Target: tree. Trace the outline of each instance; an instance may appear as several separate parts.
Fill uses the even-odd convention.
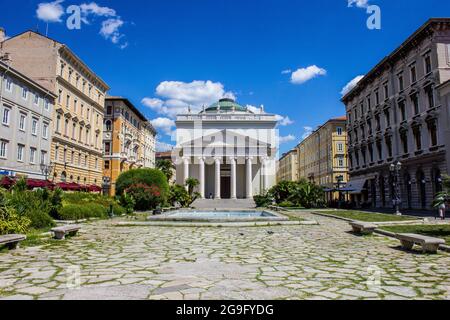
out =
[[[189,195],[193,195],[195,188],[200,184],[198,180],[194,178],[188,178],[185,182],[186,187],[187,185]]]
[[[174,206],[178,203],[181,207],[186,208],[191,206],[193,202],[195,202],[200,196],[199,192],[194,192],[195,188],[199,185],[199,181],[197,179],[189,178],[186,182],[185,186],[178,185],[174,185],[170,187],[169,203]]]
[[[439,208],[442,204],[446,204],[449,201],[450,197],[450,176],[444,176],[443,179],[443,191],[437,194],[433,202],[433,206],[436,208]]]
[[[161,171],[163,172],[169,182],[172,179],[173,175],[173,171],[174,167],[172,162],[169,160],[158,160],[156,164],[156,168]]]

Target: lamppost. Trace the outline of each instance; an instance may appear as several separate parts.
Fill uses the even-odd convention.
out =
[[[338,203],[338,208],[341,209],[342,205],[342,201],[341,188],[341,184],[343,183],[344,179],[345,178],[341,175],[336,177],[337,184],[338,198],[339,196]]]
[[[392,185],[394,192],[393,203],[396,211],[396,215],[400,216],[403,214],[400,212],[400,208],[401,200],[399,179],[400,177],[400,172],[402,167],[402,163],[400,161],[396,161],[398,162],[394,164],[394,163],[390,165],[390,170],[393,176],[393,187]]]
[[[50,162],[50,164],[41,163],[40,165],[40,169],[42,173],[45,177],[46,182],[48,179],[48,177],[52,172],[55,166],[54,163]]]

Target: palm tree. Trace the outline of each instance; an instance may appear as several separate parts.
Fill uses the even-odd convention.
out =
[[[433,205],[435,208],[439,208],[442,204],[446,204],[449,201],[450,197],[450,177],[448,176],[444,176],[443,179],[443,191],[439,193],[436,195],[434,200]]]
[[[186,187],[188,188],[188,193],[191,197],[193,195],[195,187],[196,188],[200,184],[198,180],[193,178],[188,178],[185,182]]]
[[[172,162],[169,160],[158,160],[156,164],[156,168],[163,172],[169,182],[172,179],[173,175],[173,171],[174,167]]]

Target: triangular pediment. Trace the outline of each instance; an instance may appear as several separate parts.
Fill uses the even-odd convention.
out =
[[[228,129],[225,129],[209,135],[199,137],[195,139],[187,141],[179,145],[179,147],[199,146],[210,147],[230,147],[237,146],[241,144],[244,144],[248,146],[272,146],[268,143],[249,136],[243,135],[232,130]]]

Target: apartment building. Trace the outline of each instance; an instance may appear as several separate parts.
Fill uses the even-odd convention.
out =
[[[437,90],[442,84],[441,93],[445,96],[447,91],[445,83],[450,77],[450,19],[430,19],[394,51],[376,65],[342,100],[346,107],[348,121],[349,153],[351,182],[349,186],[355,190],[354,200],[358,203],[364,203],[373,207],[392,207],[396,195],[395,184],[396,173],[390,171],[391,164],[400,162],[402,165],[399,180],[402,208],[430,209],[435,194],[442,189],[442,175],[449,172],[447,162],[446,151],[449,147],[448,116],[448,105],[442,104],[445,100]]]
[[[104,182],[104,190],[111,195],[115,195],[115,183],[119,175],[123,172],[136,168],[155,168],[156,136],[156,131],[148,120],[128,99],[121,97],[106,97],[106,109],[103,132],[104,166],[103,170]]]
[[[9,54],[12,66],[20,71],[57,96],[54,111],[52,115],[53,124],[52,131],[51,160],[54,165],[53,182],[73,182],[84,185],[92,185],[101,186],[103,174],[103,146],[102,141],[104,106],[105,95],[109,89],[108,85],[65,45],[59,42],[32,31],[28,31],[3,41],[0,45],[1,52]]]
[[[298,178],[307,180],[318,185],[322,186],[326,189],[335,189],[339,177],[342,183],[346,183],[348,179],[347,135],[346,128],[346,116],[331,119],[317,129],[297,146],[298,162]],[[328,194],[330,201],[338,197],[337,193]]]
[[[298,149],[294,149],[282,155],[278,162],[277,175],[277,183],[283,181],[298,181]]]
[[[0,61],[0,113],[1,117],[0,128],[0,176],[21,176],[26,178],[43,180],[47,179],[45,167],[49,166],[52,134],[51,130],[53,106],[56,96],[48,90],[26,76],[14,69],[8,64]],[[0,60],[8,61],[7,56],[0,55]]]

